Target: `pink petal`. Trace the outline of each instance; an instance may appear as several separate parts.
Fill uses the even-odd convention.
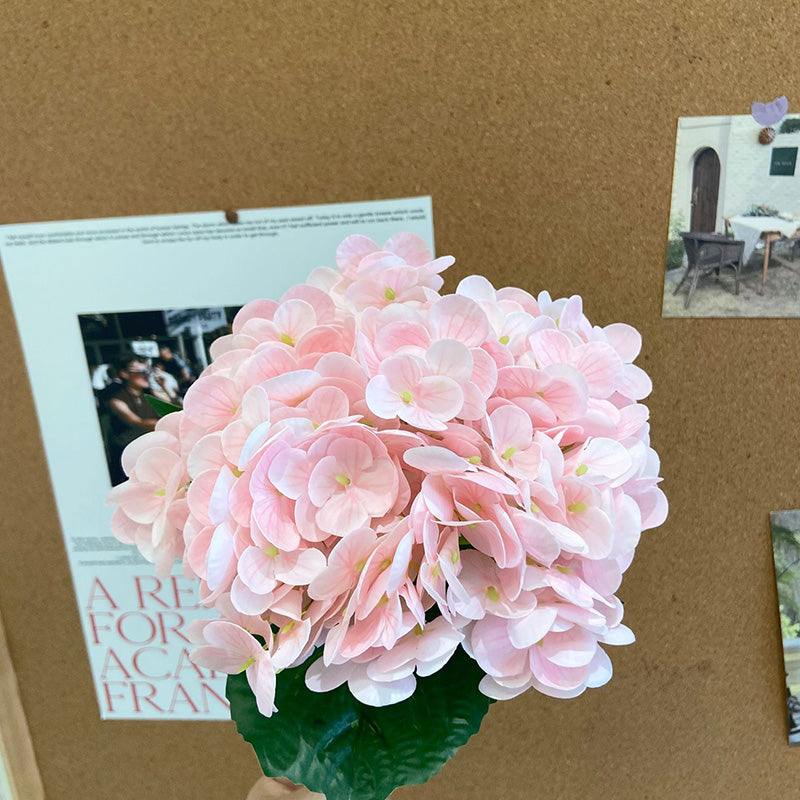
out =
[[[322,658],[318,658],[308,669],[305,676],[306,687],[315,692],[325,692],[330,691],[345,683],[353,672],[361,666],[350,661],[340,665],[326,665]]]
[[[528,660],[528,654],[526,650],[518,650],[510,643],[507,621],[494,617],[487,617],[476,622],[472,632],[470,642],[475,659],[484,671],[493,676],[514,675],[520,673]]]
[[[254,592],[247,588],[243,581],[237,576],[234,580],[231,587],[230,598],[232,604],[239,613],[246,615],[261,615],[269,608],[273,598],[272,594],[262,595]]]
[[[431,261],[432,255],[427,243],[420,237],[412,233],[404,232],[390,237],[385,243],[382,249],[395,254],[400,257],[407,263],[412,266],[421,266],[426,264]]]
[[[552,531],[544,524],[531,516],[518,514],[512,518],[525,551],[540,563],[549,567],[560,553],[560,546]]]
[[[542,641],[541,651],[543,656],[556,665],[567,668],[574,668],[587,666],[593,659],[597,646],[597,641],[596,637],[578,627],[575,627],[563,633],[551,633]]]
[[[232,330],[234,334],[240,333],[243,326],[249,319],[260,318],[271,320],[278,305],[274,300],[264,299],[260,299],[249,302],[238,311],[234,319],[232,326]]]
[[[327,326],[318,326],[300,336],[295,345],[295,352],[299,360],[313,357],[314,362],[322,353],[337,352],[344,350],[350,350],[350,343],[347,342],[344,330],[341,326],[331,325]]]
[[[147,432],[133,441],[125,447],[121,459],[122,466],[126,475],[130,476],[133,472],[137,462],[143,453],[153,447],[157,447],[174,450],[179,446],[175,436],[164,431],[159,430]]]
[[[447,295],[436,301],[429,310],[428,325],[434,339],[457,339],[468,347],[480,347],[489,335],[490,325],[485,313],[475,301],[461,295]]]
[[[345,491],[330,497],[325,504],[317,513],[315,519],[318,526],[324,531],[341,536],[367,523],[370,518],[356,495]]]
[[[229,468],[226,466],[221,469],[219,473],[209,500],[208,513],[209,518],[212,524],[217,525],[229,518],[230,516],[228,500],[229,495],[236,481],[235,477]]]
[[[590,671],[586,681],[588,688],[598,688],[604,685],[611,679],[613,672],[612,664],[608,655],[604,652],[602,648],[598,647],[594,657],[589,666]]]
[[[633,400],[640,400],[648,396],[652,390],[652,382],[648,375],[636,365],[630,364],[624,364],[622,372],[622,376],[617,385],[617,390],[623,395]]]
[[[337,248],[336,255],[336,265],[342,272],[346,274],[354,272],[363,258],[379,249],[376,243],[367,237],[360,235],[351,235],[344,239]]]
[[[264,653],[252,666],[247,669],[246,673],[250,687],[256,698],[258,710],[263,716],[268,717],[275,711],[274,700],[276,684],[276,671],[271,659]]]
[[[304,550],[298,550],[291,553],[281,553],[275,563],[275,574],[278,579],[289,585],[302,586],[309,584],[324,570],[327,564],[324,554],[316,549],[311,548]]]
[[[404,404],[398,392],[394,390],[385,376],[376,374],[369,382],[366,388],[366,401],[370,411],[382,419],[391,419],[395,417]]]
[[[471,275],[461,280],[458,285],[456,290],[456,294],[469,298],[475,301],[484,301],[493,304],[496,300],[496,293],[494,287],[484,276],[478,275]]]
[[[523,618],[508,620],[508,633],[511,644],[518,649],[525,649],[537,644],[550,630],[556,619],[558,611],[555,605],[543,605],[537,607]]]
[[[642,342],[641,334],[637,330],[631,326],[623,323],[615,323],[604,327],[603,331],[609,344],[617,351],[623,361],[627,363],[633,362],[640,353]]]
[[[161,488],[165,488],[170,480],[173,470],[180,464],[181,458],[172,450],[161,447],[152,447],[144,452],[137,460],[135,472],[137,480]]]
[[[464,383],[469,380],[473,370],[473,360],[470,350],[461,342],[454,339],[440,339],[432,344],[428,349],[425,355],[425,359],[431,370],[436,375],[447,376],[459,384]]]
[[[459,474],[467,470],[468,465],[465,459],[457,455],[447,448],[432,445],[428,446],[408,448],[403,455],[404,461],[410,466],[427,474]]]
[[[583,512],[572,515],[572,524],[578,531],[587,544],[589,549],[585,556],[590,559],[599,559],[606,558],[611,552],[613,544],[613,529],[609,517],[598,507],[589,507]]]
[[[268,472],[269,481],[280,493],[293,500],[297,499],[308,491],[309,481],[309,466],[307,454],[301,450],[293,449],[286,449],[278,454],[271,463]]]
[[[563,333],[557,330],[547,329],[535,333],[530,336],[530,346],[537,364],[541,368],[554,364],[565,364],[570,363],[573,347],[571,340]]]
[[[262,448],[271,435],[271,424],[268,420],[256,426],[248,435],[242,446],[238,461],[239,470],[243,470],[249,464],[251,460]]]
[[[315,424],[319,425],[326,421],[346,417],[349,413],[349,402],[347,394],[340,389],[332,386],[323,386],[316,390],[309,398],[306,404],[312,420]]]
[[[244,379],[247,385],[252,386],[260,384],[270,379],[292,371],[298,367],[295,356],[286,345],[271,342],[259,347],[244,366]]]
[[[421,359],[408,355],[391,356],[383,361],[380,367],[380,374],[386,378],[393,390],[397,393],[408,391],[412,392],[425,375],[425,364]]]
[[[308,590],[309,596],[313,599],[319,600],[342,593],[354,587],[360,573],[377,541],[376,533],[371,528],[360,528],[345,535],[334,548],[329,558],[327,567],[310,582]]]
[[[281,298],[281,303],[291,299],[298,299],[304,301],[313,307],[317,321],[323,324],[333,321],[336,311],[336,307],[334,302],[331,298],[330,293],[314,286],[306,284],[300,284],[294,286],[287,290]]]
[[[214,591],[229,584],[235,575],[236,567],[236,562],[234,558],[233,541],[234,526],[228,521],[217,526],[214,532],[208,552],[207,573],[207,581],[210,589]]]
[[[348,687],[355,698],[366,705],[377,707],[391,705],[403,701],[412,695],[416,687],[416,680],[413,675],[391,682],[374,681],[364,676],[349,679]]]
[[[322,379],[317,373],[311,370],[299,369],[292,372],[274,377],[264,382],[263,387],[267,392],[271,401],[291,406],[295,406],[309,397],[314,390],[320,385]]]
[[[218,471],[226,462],[222,448],[222,435],[219,431],[201,438],[192,449],[187,459],[187,471],[190,477],[195,478],[202,472],[212,469]]]
[[[276,311],[273,319],[273,323],[278,331],[282,334],[288,335],[295,342],[307,331],[313,328],[317,323],[317,318],[313,307],[305,300],[292,299],[282,302]]]
[[[479,389],[475,384],[469,382],[461,385],[463,396],[463,402],[458,415],[461,419],[468,421],[473,421],[482,420],[486,412],[486,402],[483,395]]]
[[[409,322],[395,322],[379,327],[375,341],[375,348],[382,354],[400,353],[405,348],[424,351],[430,346],[430,336],[426,328],[422,325]]]
[[[420,379],[414,398],[416,405],[441,421],[448,421],[455,417],[460,410],[463,403],[463,392],[456,382],[449,378],[441,376],[432,376]]]
[[[562,328],[567,329],[578,329],[582,315],[582,298],[577,295],[573,295],[566,302],[559,318],[559,323]]]
[[[231,654],[245,661],[252,657],[259,657],[263,652],[262,647],[252,635],[238,625],[224,620],[212,620],[205,627],[203,631],[204,638],[207,643],[215,647],[224,648]],[[240,664],[237,671],[241,671]]]
[[[666,519],[668,512],[668,504],[665,494],[659,489],[655,487],[637,494],[634,498],[641,511],[642,519],[642,531],[660,526]]]
[[[542,388],[545,401],[561,420],[568,421],[579,419],[586,411],[589,391],[586,381],[579,371],[566,365],[553,365],[544,370],[545,382]]]
[[[620,416],[617,428],[617,438],[621,440],[632,436],[636,436],[649,418],[649,411],[646,406],[639,404],[631,404],[620,409]]]
[[[244,584],[254,593],[264,595],[274,590],[277,585],[275,577],[275,558],[268,555],[259,547],[249,547],[244,552],[238,562],[237,572]]]
[[[490,425],[493,445],[500,455],[512,446],[518,449],[526,448],[531,444],[533,436],[532,424],[528,415],[516,406],[507,405],[497,408],[490,416]]]
[[[635,641],[635,637],[632,631],[626,626],[620,624],[611,629],[604,635],[600,639],[603,643],[613,645],[626,645],[631,644]]]
[[[220,428],[229,422],[237,410],[240,403],[240,399],[234,383],[230,379],[216,375],[208,375],[200,378],[189,388],[184,399],[184,410],[187,417],[194,423],[212,430]]]
[[[164,508],[164,496],[156,494],[157,489],[151,484],[141,484],[129,481],[119,486],[120,490],[114,495],[123,511],[133,522],[145,525],[153,523]]]
[[[583,375],[587,382],[591,395],[595,397],[607,397],[615,391],[622,367],[622,360],[615,350],[609,345],[601,342],[588,342],[575,348],[572,362]]]
[[[586,446],[580,456],[581,461],[588,469],[584,479],[594,482],[599,480],[606,481],[612,481],[626,473],[630,468],[632,463],[630,455],[625,447],[618,442],[607,438],[594,438]]]
[[[484,398],[488,398],[494,391],[497,383],[498,371],[497,365],[493,358],[484,350],[479,348],[474,348],[471,352],[473,360],[473,370],[469,380],[476,385],[482,394]]]

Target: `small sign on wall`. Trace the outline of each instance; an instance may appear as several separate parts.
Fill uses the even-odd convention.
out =
[[[780,147],[778,148],[773,148],[771,156],[770,175],[785,176],[794,176],[798,151],[798,147]]]

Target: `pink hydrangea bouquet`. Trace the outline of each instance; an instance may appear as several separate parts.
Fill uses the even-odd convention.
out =
[[[608,682],[613,670],[604,646],[632,643],[616,594],[643,530],[662,524],[667,513],[643,399],[652,390],[648,376],[632,363],[640,351],[641,335],[627,324],[590,325],[578,296],[555,300],[514,288],[495,289],[483,276],[467,277],[452,294],[439,294],[451,257],[434,258],[419,236],[399,233],[380,247],[364,236],[349,236],[336,250],[336,268],[319,268],[279,300],[257,300],[240,309],[230,333],[212,344],[213,362],[186,394],[183,410],[167,414],[123,453],[127,481],[112,490],[114,534],[137,547],[165,576],[179,557],[186,575],[198,579],[201,601],[219,615],[198,625],[194,663],[230,674],[227,692],[239,731],[253,744],[266,774],[282,775],[337,800],[382,800],[399,784],[424,782],[478,729],[491,701],[512,699],[529,689],[566,699]]]

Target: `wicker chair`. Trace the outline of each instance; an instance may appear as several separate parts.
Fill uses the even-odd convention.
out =
[[[722,235],[713,233],[681,232],[687,258],[687,266],[674,292],[676,295],[687,278],[692,278],[684,307],[689,308],[691,298],[701,274],[705,276],[713,272],[718,275],[724,266],[734,270],[735,294],[739,295],[739,277],[743,262],[745,241],[730,239]]]

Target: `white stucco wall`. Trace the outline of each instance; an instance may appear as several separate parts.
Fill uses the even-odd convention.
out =
[[[761,127],[749,116],[732,117],[727,167],[728,181],[724,198],[725,216],[740,214],[753,204],[768,204],[783,213],[800,214],[800,162],[796,168],[794,176],[769,176],[771,154],[774,147],[800,147],[800,133],[778,134],[770,146],[761,145],[757,138]]]

